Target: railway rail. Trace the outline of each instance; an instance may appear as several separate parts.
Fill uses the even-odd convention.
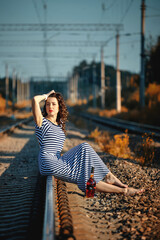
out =
[[[144,134],[146,133],[153,138],[157,140],[160,140],[160,128],[150,125],[143,124],[127,121],[119,119],[102,117],[97,116],[86,113],[80,113],[79,115],[83,118],[95,122],[104,126],[109,126],[110,128],[117,129],[123,131],[127,130],[128,128],[128,132],[138,134]]]
[[[30,117],[21,121],[18,121],[17,123],[7,126],[4,128],[0,130],[0,135],[2,135],[6,133],[14,131],[15,128],[22,126],[22,125],[27,123],[31,121],[33,118],[34,117]]]
[[[1,204],[0,215],[1,222],[0,225],[0,238],[3,240],[9,239],[11,240],[18,239],[22,240],[23,239],[27,240],[38,239],[46,240],[65,239],[75,239],[73,232],[73,226],[72,217],[69,206],[69,202],[67,194],[66,185],[63,181],[59,180],[55,180],[52,176],[43,177],[39,175],[37,166],[33,175],[30,171],[31,177],[23,177],[25,172],[19,173],[15,178],[14,174],[14,170],[11,176],[10,181],[8,181],[3,184],[3,179],[1,179],[0,206]],[[32,121],[32,118],[28,118],[11,126],[9,126],[2,130],[0,132],[1,135],[12,132],[13,133],[16,128],[23,128],[23,125],[28,123]],[[55,206],[56,204],[58,209],[56,218],[59,222],[57,233],[57,237],[55,231]],[[12,179],[17,182],[16,186],[12,184]]]
[[[27,158],[28,154],[28,149],[32,147],[34,139],[28,143],[28,135],[30,132],[30,127],[24,129],[24,126],[28,126],[32,118],[27,119],[19,122],[0,131],[1,137],[0,141],[6,140],[3,147],[4,151],[1,150],[1,158],[4,163],[8,162],[9,167],[4,170],[1,174],[0,181],[1,185],[0,196],[0,206],[1,204],[0,213],[0,239],[4,240],[9,239],[21,239],[19,240],[28,239],[35,239],[35,235],[39,240],[42,233],[41,229],[42,227],[43,209],[45,197],[44,193],[45,185],[45,179],[39,175],[38,168],[37,164],[31,164],[31,160]],[[7,145],[7,141],[9,137],[6,137],[6,133],[12,133],[13,139],[10,134],[10,145]],[[22,142],[22,148],[21,153],[17,152],[16,145],[21,145]],[[27,142],[27,147],[23,152],[23,147]],[[6,154],[6,152],[9,148],[12,152],[10,154],[9,150]],[[2,138],[5,133],[5,139]],[[24,156],[24,154],[27,148],[27,152]],[[23,141],[23,137],[24,139],[24,144]]]

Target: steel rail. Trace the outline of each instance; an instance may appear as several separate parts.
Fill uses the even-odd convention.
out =
[[[9,132],[18,127],[21,126],[21,125],[26,123],[32,120],[33,118],[34,117],[30,117],[28,118],[23,120],[16,123],[12,125],[8,126],[5,128],[1,130],[0,131],[0,135],[4,134],[5,133]]]
[[[55,240],[54,217],[54,194],[53,190],[54,184],[53,185],[54,179],[55,178],[51,176],[47,176],[46,181],[46,186],[45,203],[44,214],[43,223],[42,236],[42,240]],[[28,194],[30,193],[30,191],[26,193],[21,192],[20,196],[15,193],[14,196],[16,196],[16,199],[11,202],[15,202],[15,204],[21,203],[22,201],[28,206],[27,204],[30,203],[31,205],[32,201],[32,198],[31,200],[32,194]],[[4,133],[13,131],[15,128],[20,126],[32,120],[33,118],[31,117],[16,123],[1,130],[0,133],[1,134],[3,135]],[[15,207],[14,205],[14,210],[12,214],[11,208],[9,211],[8,209],[9,213],[5,216],[7,217],[4,216],[6,219],[7,222],[9,220],[7,219],[13,215],[17,222],[19,217],[21,221],[21,215],[23,215],[27,214],[27,207],[25,207],[26,213],[25,211],[21,212],[22,211],[18,212],[16,209],[16,205]],[[17,227],[14,226],[14,223],[11,224],[9,226],[11,229],[13,224],[13,229]],[[6,200],[10,199],[7,194],[6,199]],[[1,224],[1,228],[2,226],[4,228],[6,225]],[[16,211],[16,215],[15,213],[15,209]],[[4,221],[5,219],[3,219],[3,223]],[[17,199],[18,196],[18,201]]]
[[[61,180],[57,179],[56,182],[57,203],[58,209],[58,215],[60,223],[59,235],[59,239],[67,240],[68,239],[76,240],[75,236],[74,235],[74,229],[73,225],[72,216],[70,209],[68,195],[65,182]]]
[[[55,235],[55,207],[54,203],[55,199],[54,192],[54,187],[55,181],[53,176],[47,176],[46,178],[45,191],[45,202],[43,219],[42,234],[42,240],[55,240],[56,236]],[[74,235],[73,234],[73,227],[72,218],[69,207],[68,202],[66,187],[64,182],[60,181],[56,181],[57,186],[58,190],[57,195],[58,193],[58,199],[59,214],[61,226],[60,228],[59,237],[61,237],[67,239],[68,237],[71,239],[75,239]],[[30,118],[23,120],[5,128],[0,131],[1,136],[2,135],[7,132],[12,132],[15,128],[20,126],[32,120],[33,119],[31,116]],[[13,200],[12,202],[18,203],[24,201],[23,205],[26,204],[26,201],[32,203],[32,198],[30,201],[30,195],[27,190],[27,193],[21,193],[18,199]],[[6,216],[6,221],[8,221],[8,217],[12,215],[16,217],[16,215],[19,217],[15,220],[17,220],[17,222],[20,217],[20,215],[24,215],[25,212],[21,213],[14,213],[17,208],[18,207],[14,206],[14,212],[10,209],[8,214],[10,214]],[[10,226],[11,229],[13,224],[13,228],[15,228],[14,223]],[[10,199],[10,197],[6,196],[6,200]],[[13,195],[17,197],[17,194],[16,193]],[[27,207],[26,209],[25,208],[27,214]],[[1,227],[3,226],[1,223]]]
[[[160,128],[150,125],[137,123],[124,120],[112,118],[102,117],[97,116],[86,113],[80,113],[79,115],[82,117],[92,121],[95,122],[99,123],[105,126],[108,126],[115,129],[115,128],[119,130],[124,130],[128,129],[128,132],[133,133],[140,134],[144,134],[146,133],[153,138],[158,139],[160,139]]]
[[[45,208],[44,217],[43,232],[43,236],[42,240],[54,240],[55,238],[55,227],[54,210],[54,190],[53,192],[54,184],[54,177],[50,176],[47,176],[46,185],[46,191]]]

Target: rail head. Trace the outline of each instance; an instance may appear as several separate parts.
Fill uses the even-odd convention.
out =
[[[153,139],[158,140],[160,139],[160,129],[159,127],[155,127],[151,125],[142,124],[128,121],[120,119],[103,117],[98,116],[87,113],[80,113],[79,115],[84,118],[88,119],[94,122],[96,122],[100,124],[104,124],[102,125],[107,126],[117,129],[125,131],[124,130],[128,129],[129,132],[139,134],[144,134],[146,133],[153,138]]]
[[[21,126],[23,124],[25,124],[33,120],[33,117],[29,117],[29,118],[16,122],[16,123],[6,127],[5,128],[0,130],[0,135],[2,135],[13,130],[14,129]]]
[[[52,176],[47,176],[46,183],[46,194],[45,205],[44,218],[43,229],[43,233],[42,240],[55,240],[55,230],[54,225],[55,227],[54,216],[54,190],[53,192],[54,186],[54,177]]]

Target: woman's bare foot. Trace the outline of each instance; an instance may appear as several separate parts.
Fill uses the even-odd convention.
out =
[[[105,179],[106,183],[118,186],[123,188],[127,188],[128,186],[125,184],[124,184],[110,172],[106,175]]]
[[[124,195],[127,196],[131,196],[142,193],[146,190],[142,189],[137,189],[129,187],[130,188],[126,188],[124,192]]]

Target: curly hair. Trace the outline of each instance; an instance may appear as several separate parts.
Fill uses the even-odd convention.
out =
[[[63,131],[66,133],[65,126],[66,120],[67,122],[68,113],[67,108],[65,104],[65,102],[62,95],[60,93],[56,92],[51,94],[47,97],[50,98],[48,97],[53,97],[57,99],[59,107],[59,111],[57,115],[57,119],[56,120],[58,124],[59,125],[61,126]],[[46,107],[46,102],[47,102],[46,100],[43,108],[42,114],[45,118],[47,116]]]

